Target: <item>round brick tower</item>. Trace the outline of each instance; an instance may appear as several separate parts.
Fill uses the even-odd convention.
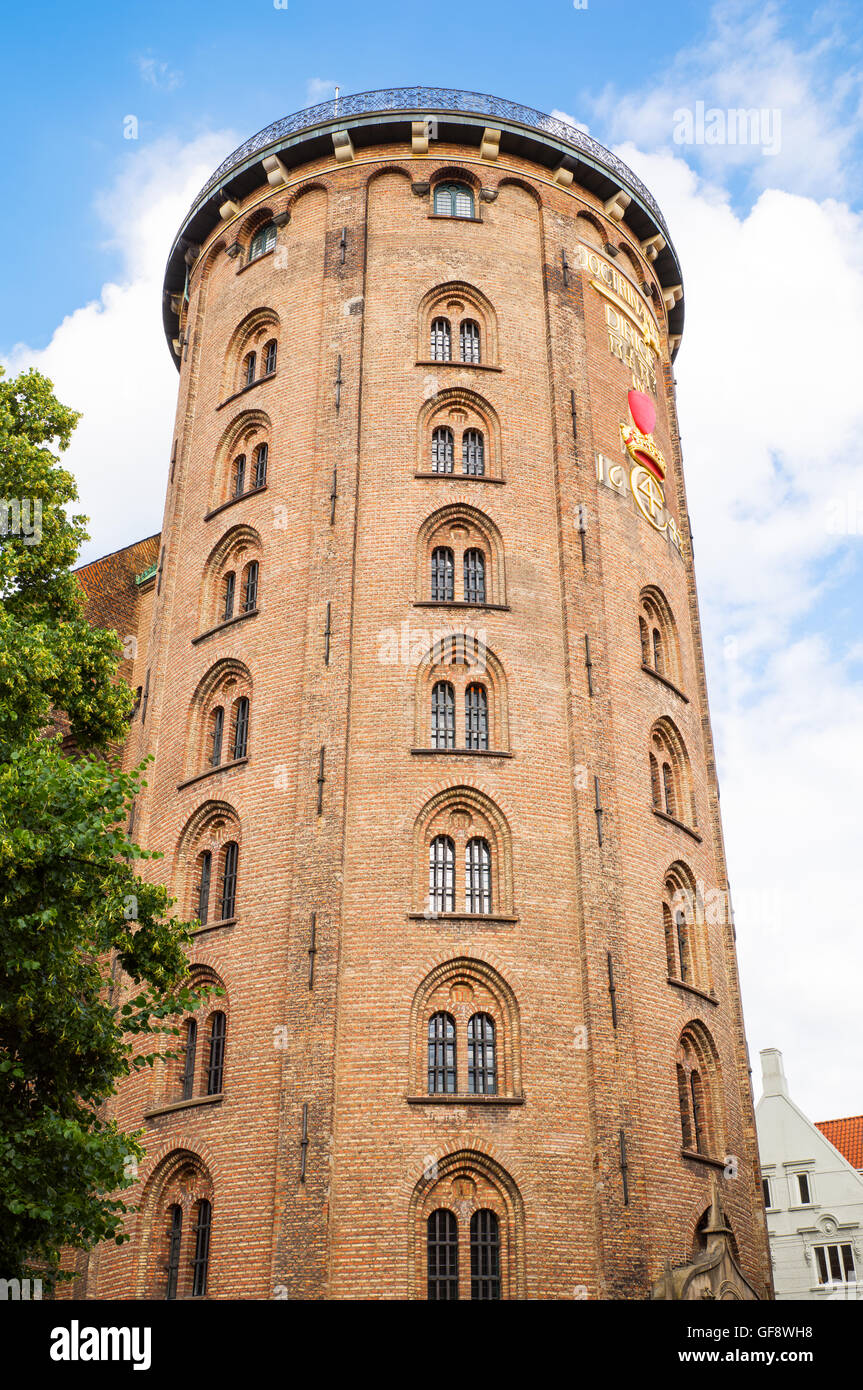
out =
[[[163,319],[179,373],[179,403],[158,570],[149,578],[133,679],[143,689],[126,759],[155,758],[134,818],[137,839],[165,856],[148,871],[170,883],[182,914],[199,918],[193,974],[225,990],[183,1026],[184,1059],[125,1084],[112,1113],[146,1135],[129,1246],[98,1250],[85,1273],[88,1298],[661,1298],[769,1296],[770,1277],[671,367],[683,326],[681,271],[652,195],[619,159],[580,131],[531,109],[474,93],[418,88],[346,97],[288,117],[246,142],[214,174],[185,219],[168,261]]]

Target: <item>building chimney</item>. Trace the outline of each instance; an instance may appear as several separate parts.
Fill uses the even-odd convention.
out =
[[[783,1065],[782,1054],[780,1050],[773,1048],[768,1048],[760,1052],[762,1067],[762,1082],[764,1095],[781,1095],[788,1096],[788,1089]]]

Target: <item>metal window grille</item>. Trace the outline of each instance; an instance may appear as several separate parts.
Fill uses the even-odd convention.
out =
[[[212,865],[212,856],[211,851],[204,851],[199,858],[199,879],[197,887],[197,917],[202,924],[207,923],[208,915]]]
[[[663,785],[664,807],[667,814],[671,816],[677,816],[673,775],[671,767],[669,763],[665,762],[662,765],[662,779]]]
[[[501,1300],[500,1254],[500,1237],[499,1222],[495,1213],[485,1208],[472,1214],[470,1226],[471,1272],[471,1299],[482,1301]]]
[[[705,1152],[704,1141],[703,1085],[699,1073],[693,1069],[690,1075],[690,1088],[692,1104],[692,1123],[695,1151],[699,1153]]]
[[[252,238],[250,245],[248,258],[250,262],[265,254],[275,246],[276,240],[276,227],[270,223],[259,229]]]
[[[193,1272],[192,1289],[192,1297],[202,1297],[206,1294],[210,1245],[212,1214],[211,1202],[202,1198],[197,1204],[197,1218],[195,1232],[195,1251],[192,1263]]]
[[[233,469],[232,494],[235,498],[243,493],[245,486],[245,481],[246,459],[245,455],[241,454],[234,460]]]
[[[444,1012],[437,1012],[429,1019],[428,1030],[428,1094],[443,1093],[454,1094],[456,1089],[455,1040],[455,1024],[452,1016]]]
[[[223,1086],[224,1063],[226,1030],[226,1017],[224,1012],[219,1011],[212,1013],[210,1021],[209,1050],[207,1072],[207,1094],[212,1095],[221,1093]]]
[[[491,888],[491,857],[488,843],[484,838],[474,837],[466,843],[465,857],[466,903],[468,912],[486,914],[491,912],[492,901]]]
[[[458,1225],[454,1213],[444,1208],[439,1208],[430,1214],[427,1223],[427,1297],[429,1301],[458,1300]]]
[[[444,317],[437,317],[432,320],[430,334],[430,345],[431,361],[451,361],[451,328],[450,321]]]
[[[649,756],[650,768],[652,796],[653,804],[656,809],[661,809],[662,802],[661,795],[661,790],[658,761],[652,752]]]
[[[429,850],[429,905],[431,910],[438,912],[455,912],[455,855],[454,844],[450,836],[440,835],[432,839]]]
[[[434,201],[434,210],[436,214],[446,216],[472,218],[474,214],[474,202],[472,190],[465,184],[440,184],[435,188]]]
[[[254,485],[257,489],[265,485],[267,477],[268,453],[268,443],[261,443],[257,448],[255,452],[255,462]]]
[[[654,628],[652,633],[653,649],[653,665],[657,673],[664,674],[664,666],[662,636],[658,628]]]
[[[474,476],[483,476],[485,472],[484,461],[484,441],[482,433],[475,429],[469,429],[464,432],[462,442],[462,465],[464,474]]]
[[[482,550],[472,548],[465,551],[464,556],[464,594],[465,602],[480,604],[484,603],[486,598],[485,577],[485,557]]]
[[[479,324],[473,320],[463,320],[460,327],[460,344],[461,360],[466,363],[480,363],[480,331]]]
[[[641,646],[642,660],[643,664],[647,666],[651,666],[651,656],[648,627],[644,617],[639,617],[639,626]]]
[[[444,681],[435,682],[432,693],[432,746],[439,749],[455,747],[455,702],[454,689],[451,683]]]
[[[237,877],[238,849],[236,842],[230,842],[224,847],[223,854],[222,875],[220,909],[220,920],[226,920],[234,916]]]
[[[222,616],[224,621],[228,620],[233,616],[236,578],[235,573],[232,571],[225,575],[223,583],[223,611]]]
[[[685,982],[690,977],[689,958],[689,943],[685,913],[681,909],[675,913],[677,941],[679,955],[680,979]]]
[[[192,1098],[194,1087],[195,1067],[197,1044],[197,1022],[193,1019],[188,1019],[186,1027],[185,1056],[181,1084],[181,1098],[184,1100]]]
[[[255,560],[249,563],[245,572],[242,600],[242,612],[249,612],[255,609],[257,601],[259,562]]]
[[[222,737],[225,727],[225,712],[221,705],[217,705],[213,712],[213,720],[210,732],[210,761],[213,767],[218,767],[222,759]]]
[[[277,342],[274,338],[265,344],[265,374],[269,375],[275,372],[277,361]]]
[[[487,692],[481,684],[472,683],[467,688],[465,694],[465,714],[466,748],[473,750],[483,750],[489,748]]]
[[[666,950],[668,975],[673,978],[677,978],[677,953],[675,949],[675,942],[671,911],[667,904],[663,903],[662,912]]]
[[[233,722],[232,758],[236,760],[246,756],[248,743],[249,709],[249,697],[242,697],[234,703]]]
[[[497,1094],[495,1035],[495,1025],[491,1016],[485,1013],[479,1013],[472,1016],[468,1025],[468,1091],[473,1094]]]
[[[433,601],[445,602],[454,600],[454,557],[452,549],[448,547],[436,547],[432,554],[432,588],[431,597]]]
[[[677,1077],[679,1106],[681,1121],[683,1147],[689,1150],[693,1150],[693,1140],[689,1092],[685,1069],[679,1062],[676,1067]]]
[[[452,474],[454,470],[454,438],[453,431],[448,427],[436,427],[432,435],[432,448],[431,465],[433,473]]]
[[[165,1299],[169,1301],[176,1299],[179,1272],[180,1246],[182,1231],[182,1208],[174,1203],[170,1208],[169,1243],[168,1254]]]
[[[246,356],[244,364],[245,370],[245,379],[246,385],[250,385],[254,383],[256,375],[256,352],[251,352]]]

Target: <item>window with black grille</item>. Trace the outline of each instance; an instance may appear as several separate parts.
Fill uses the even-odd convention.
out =
[[[456,1064],[455,1057],[456,1037],[455,1022],[450,1014],[443,1012],[437,1012],[429,1019],[428,1030],[428,1094],[454,1094],[456,1090]]]
[[[427,1297],[429,1301],[458,1300],[458,1225],[454,1213],[444,1208],[438,1208],[429,1215],[427,1222]]]
[[[448,547],[435,547],[432,554],[432,572],[431,597],[433,601],[444,602],[450,602],[454,600],[454,557],[453,550]]]

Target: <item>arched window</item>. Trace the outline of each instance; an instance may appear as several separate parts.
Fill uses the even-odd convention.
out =
[[[450,913],[455,911],[455,855],[454,844],[450,836],[438,835],[431,841],[429,849],[429,885],[428,904],[431,911]]]
[[[265,344],[264,351],[264,375],[270,375],[276,371],[277,359],[277,339],[271,339]]]
[[[436,748],[455,748],[455,697],[453,685],[446,681],[435,682],[432,693],[432,746]]]
[[[432,435],[432,451],[431,468],[434,473],[452,474],[454,470],[454,436],[451,428],[443,426],[434,428]]]
[[[480,362],[480,328],[478,323],[470,318],[462,321],[460,328],[460,345],[461,361],[465,363],[472,363],[476,364]]]
[[[451,361],[451,328],[449,319],[440,316],[434,318],[431,323],[430,338],[431,361]]]
[[[450,602],[454,600],[454,557],[452,549],[448,547],[436,547],[432,554],[432,574],[431,595],[432,601],[445,602]]]
[[[442,183],[435,186],[434,197],[434,211],[437,215],[454,217],[469,218],[474,218],[474,199],[472,190],[468,185],[460,183]]]
[[[226,1028],[226,1017],[223,1011],[216,1011],[210,1015],[209,1026],[209,1041],[207,1071],[207,1095],[221,1094],[223,1086]]]
[[[194,1090],[197,1041],[197,1022],[193,1018],[187,1020],[185,1027],[185,1043],[183,1069],[181,1080],[181,1096],[183,1100],[189,1099],[193,1096]]]
[[[266,484],[267,476],[268,452],[268,444],[263,442],[256,447],[254,454],[254,487],[258,488],[262,487]]]
[[[681,1037],[676,1064],[676,1070],[683,1148],[710,1157],[718,1157],[722,1151],[722,1140],[719,1105],[717,1061],[712,1041],[701,1024],[688,1024]]]
[[[495,1048],[495,1027],[493,1018],[484,1012],[472,1015],[468,1025],[468,1092],[474,1094],[497,1094],[497,1082]]]
[[[501,1300],[500,1254],[500,1234],[498,1217],[492,1210],[482,1209],[473,1213],[470,1224],[471,1272],[471,1299],[480,1301]]]
[[[223,597],[221,619],[223,621],[227,621],[234,615],[234,606],[236,577],[235,572],[231,571],[223,577]]]
[[[222,851],[222,864],[220,910],[220,920],[224,921],[233,918],[235,914],[238,858],[238,844],[232,841],[225,845]]]
[[[672,721],[664,717],[654,725],[651,732],[649,760],[652,799],[654,810],[690,828],[696,827],[696,815],[689,758],[681,736]]]
[[[259,229],[251,239],[248,256],[248,262],[254,261],[273,249],[276,243],[276,228],[272,223],[268,223]]]
[[[481,431],[474,429],[469,429],[464,432],[462,440],[462,463],[463,473],[472,476],[483,476],[485,472],[484,449],[484,440]]]
[[[200,1199],[196,1207],[195,1248],[192,1263],[192,1297],[202,1297],[206,1294],[208,1273],[212,1214],[211,1203],[206,1199]]]
[[[478,604],[485,604],[485,556],[483,551],[477,548],[470,548],[464,552],[464,602]]]
[[[479,914],[489,914],[492,909],[491,880],[491,856],[488,842],[482,837],[474,837],[467,841],[465,853],[466,910],[470,913]]]
[[[238,760],[247,756],[250,701],[248,697],[242,696],[234,704],[231,755],[233,760]]]
[[[488,750],[488,705],[486,689],[483,685],[476,683],[468,684],[465,694],[465,732],[466,748],[472,750]]]
[[[458,1300],[458,1225],[454,1213],[444,1208],[438,1208],[429,1215],[427,1222],[427,1299],[431,1301]]]
[[[210,734],[211,741],[210,762],[212,766],[219,766],[221,762],[224,725],[224,709],[221,705],[212,710]]]
[[[244,385],[249,386],[254,383],[256,376],[256,352],[251,352],[246,355],[243,365]]]
[[[244,454],[240,454],[234,459],[232,467],[232,496],[237,497],[243,494],[245,486],[246,458]]]
[[[654,586],[649,586],[640,594],[639,628],[642,664],[645,668],[680,689],[681,683],[680,656],[675,624],[670,607],[663,593]]]
[[[439,1012],[431,1016],[428,1025],[428,1095],[441,1093],[452,1094],[456,1093],[455,1037],[455,1021],[449,1013]]]
[[[258,560],[251,560],[243,572],[243,583],[241,607],[241,611],[245,613],[253,611],[257,605],[259,565]]]
[[[169,1301],[176,1300],[180,1268],[180,1250],[182,1234],[182,1207],[178,1204],[172,1204],[169,1208],[168,1215],[169,1219],[168,1232],[168,1254],[164,1298]]]
[[[208,917],[212,867],[212,851],[206,850],[199,855],[197,863],[197,871],[198,875],[196,888],[197,908],[196,916],[202,925],[207,923]]]

